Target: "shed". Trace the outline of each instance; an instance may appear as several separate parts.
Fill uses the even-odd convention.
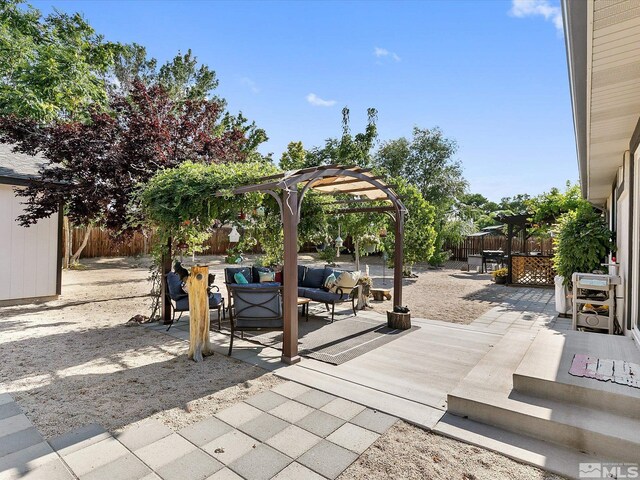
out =
[[[0,282],[0,306],[13,305],[55,299],[61,292],[62,250],[62,215],[56,213],[28,227],[21,226],[16,218],[24,212],[23,198],[17,196],[14,190],[26,186],[33,181],[37,181],[41,165],[46,161],[42,158],[15,152],[12,146],[7,144],[0,144],[0,233],[0,262],[3,272],[3,278]]]

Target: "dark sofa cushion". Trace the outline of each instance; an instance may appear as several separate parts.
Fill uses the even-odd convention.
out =
[[[209,309],[215,309],[220,305],[222,301],[222,294],[217,292],[213,292],[209,294]],[[183,297],[176,301],[175,310],[179,312],[185,311],[189,311],[189,300],[187,294]]]
[[[242,286],[258,288],[267,287],[281,286],[282,285],[278,282],[264,282],[260,283],[250,283]]]
[[[298,289],[298,297],[304,297],[306,289],[303,287],[299,286]]]
[[[308,268],[304,265],[299,265],[297,266],[298,270],[298,284],[299,286],[303,284]]]
[[[235,273],[242,273],[245,278],[246,278],[248,283],[252,283],[253,281],[252,271],[251,267],[228,267],[224,269],[225,275],[225,283],[231,284],[235,284],[237,283],[234,278]]]
[[[302,283],[302,287],[315,288],[321,288],[323,284],[324,278],[325,268],[323,267],[321,268],[308,268]]]
[[[235,329],[251,330],[272,329],[283,329],[283,319],[269,319],[271,320],[258,319],[258,321],[253,321],[250,319],[236,319]]]
[[[343,301],[349,299],[349,295],[341,295],[336,293],[328,292],[322,289],[318,288],[306,288],[304,294],[305,297],[317,302],[326,303],[334,303]]]

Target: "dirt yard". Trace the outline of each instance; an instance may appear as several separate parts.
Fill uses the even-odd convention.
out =
[[[112,430],[151,416],[175,428],[195,422],[247,397],[277,384],[280,380],[260,369],[222,355],[214,355],[198,365],[186,358],[187,345],[166,335],[138,326],[125,326],[125,322],[136,313],[148,314],[150,302],[147,266],[132,259],[105,259],[84,262],[91,268],[78,271],[63,271],[63,294],[59,300],[42,304],[0,308],[0,392],[10,392],[44,437],[52,437],[93,422]]]
[[[136,313],[148,314],[149,305],[148,260],[114,258],[83,261],[87,269],[63,272],[63,297],[47,304],[0,308],[0,393],[10,392],[39,431],[48,439],[95,421],[112,431],[149,417],[158,419],[174,430],[192,423],[281,382],[273,374],[217,353],[198,365],[186,358],[187,344],[140,326],[125,326],[125,322]],[[493,453],[427,432],[400,422],[364,453],[340,478],[361,480],[386,478],[468,480],[547,479],[558,478]],[[453,270],[416,270],[421,272],[419,279],[407,281],[405,297],[417,316],[467,323],[492,305],[472,299],[477,293],[491,287],[486,276],[472,276]],[[223,267],[219,259],[208,259],[219,276]],[[381,266],[372,265],[371,271],[381,283]],[[309,257],[301,259],[307,264],[314,260]],[[390,301],[376,308],[386,309]]]
[[[403,283],[403,304],[409,307],[413,317],[457,323],[469,324],[495,305],[488,300],[506,287],[493,284],[490,274],[472,273],[461,271],[459,265],[449,264],[443,268],[432,268],[425,264],[419,264],[412,269],[417,278],[404,278]],[[361,263],[361,271],[365,271],[367,264],[375,288],[393,288],[393,269],[388,268],[384,269],[380,257],[364,257]],[[379,302],[369,301],[374,310],[384,313],[392,306],[390,301]],[[348,269],[356,269],[350,258],[342,256],[338,261],[339,268]],[[299,263],[321,265],[312,255],[300,255]]]
[[[431,433],[402,422],[398,423],[383,435],[340,476],[340,480],[356,479],[360,480],[413,479],[436,480],[562,480],[560,477],[536,468],[516,462],[496,453]]]

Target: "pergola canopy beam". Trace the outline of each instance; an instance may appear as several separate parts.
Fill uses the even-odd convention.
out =
[[[340,209],[328,212],[328,213],[333,214],[363,213],[374,213],[393,212],[397,209],[392,206],[380,206],[376,207],[370,207],[350,208]]]

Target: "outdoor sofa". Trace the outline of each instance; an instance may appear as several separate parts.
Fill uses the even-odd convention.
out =
[[[330,289],[325,286],[327,280],[332,274],[337,280],[344,271],[328,266],[316,268],[298,264],[298,297],[307,298],[312,301],[325,304],[328,310],[331,305],[331,322],[334,322],[335,305],[346,302],[351,302],[353,314],[357,316],[356,304],[360,287],[357,283],[360,274],[348,271],[347,279],[351,276],[351,283],[344,286],[339,284]],[[274,279],[279,281],[260,281],[260,274],[271,273],[271,269],[264,267],[248,266],[246,267],[231,267],[225,268],[225,283],[227,287],[229,309],[232,304],[232,291],[229,287],[239,283],[236,279],[236,274],[242,274],[247,282],[242,285],[265,288],[283,285],[279,276]]]

